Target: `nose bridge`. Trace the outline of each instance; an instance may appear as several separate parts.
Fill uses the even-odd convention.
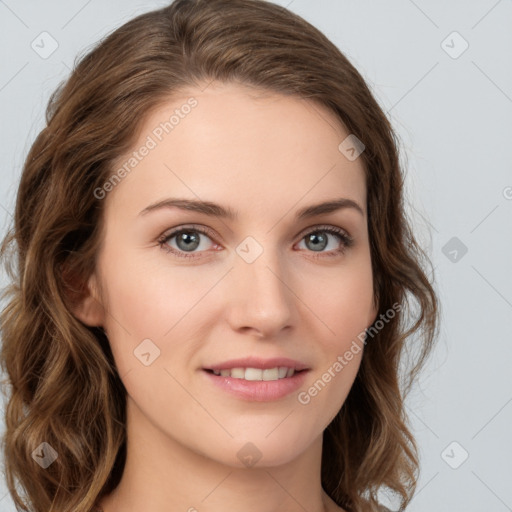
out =
[[[236,266],[240,268],[240,272],[246,273],[250,276],[261,281],[266,286],[271,286],[274,281],[278,282],[273,284],[279,288],[284,284],[277,278],[286,272],[286,263],[280,250],[277,238],[263,235],[257,239],[251,236],[247,236],[236,248],[236,252],[238,256]]]
[[[239,327],[251,327],[258,330],[269,332],[283,327],[289,323],[291,318],[293,305],[293,294],[287,281],[286,265],[278,250],[267,237],[267,242],[259,242],[251,237],[247,237],[236,249],[237,254],[234,265],[231,284],[233,288],[229,292],[231,310],[233,315],[231,321]]]

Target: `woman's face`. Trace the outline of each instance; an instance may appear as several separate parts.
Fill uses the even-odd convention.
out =
[[[101,322],[108,335],[119,373],[128,393],[128,422],[132,431],[158,432],[172,446],[181,446],[224,464],[239,467],[261,456],[258,465],[286,464],[317,440],[343,404],[356,376],[363,352],[362,334],[375,318],[367,220],[364,170],[361,158],[347,158],[338,147],[348,135],[331,112],[308,101],[276,95],[255,98],[255,91],[240,85],[213,83],[204,90],[190,89],[161,106],[148,117],[131,152],[120,158],[108,183],[95,195],[105,195],[105,226],[97,270],[89,284],[103,305]],[[344,207],[307,216],[309,206],[342,199],[349,200]],[[177,199],[196,205],[205,202],[218,204],[185,208],[164,204]],[[292,367],[306,369],[290,377],[274,380]],[[215,376],[211,369],[228,369]],[[221,215],[221,210],[231,212],[233,216]],[[180,236],[172,233],[187,228]],[[282,357],[290,361],[270,361]]]

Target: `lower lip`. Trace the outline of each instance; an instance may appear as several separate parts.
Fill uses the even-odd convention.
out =
[[[296,391],[304,382],[308,370],[306,370],[296,373],[291,377],[270,381],[251,381],[236,378],[219,376],[205,370],[202,371],[212,383],[217,386],[238,398],[251,401],[258,401],[262,402],[278,400]]]

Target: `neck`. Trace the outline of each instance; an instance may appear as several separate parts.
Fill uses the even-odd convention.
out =
[[[122,478],[115,490],[98,503],[104,512],[133,512],[143,510],[150,512],[167,512],[172,509],[193,512],[225,512],[227,503],[230,510],[243,510],[247,512],[261,512],[262,508],[267,512],[323,512],[342,511],[323,491],[320,478],[321,468],[322,436],[316,439],[305,451],[287,463],[270,467],[239,467],[227,465],[199,454],[173,439],[149,422],[127,396],[127,456]]]

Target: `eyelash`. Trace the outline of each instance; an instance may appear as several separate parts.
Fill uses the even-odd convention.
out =
[[[307,236],[314,233],[328,233],[337,237],[342,244],[341,248],[327,252],[320,252],[313,258],[326,257],[334,257],[342,254],[353,245],[354,239],[343,230],[343,229],[328,225],[326,226],[316,226],[301,237],[301,241]],[[158,240],[159,246],[168,253],[172,253],[181,258],[198,258],[197,253],[187,253],[182,251],[178,251],[170,247],[167,243],[177,235],[186,232],[197,232],[209,237],[211,240],[215,236],[213,232],[206,228],[198,226],[185,226],[173,231],[165,235]]]

